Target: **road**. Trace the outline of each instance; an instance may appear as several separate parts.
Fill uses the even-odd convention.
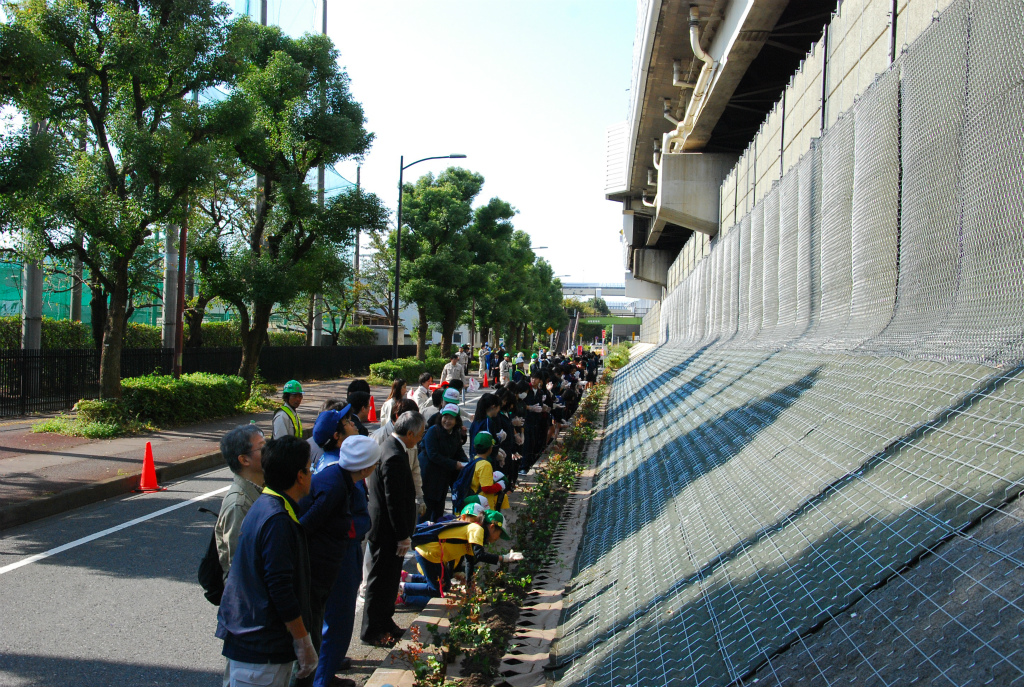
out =
[[[0,687],[94,687],[160,685],[213,687],[219,685],[223,668],[221,642],[214,637],[217,609],[206,601],[195,577],[198,565],[207,545],[215,518],[198,510],[201,505],[217,511],[231,473],[224,467],[166,485],[167,491],[112,499],[3,532],[0,542],[0,607],[4,612],[0,631]],[[356,638],[350,652],[356,667],[351,676],[360,684],[387,652],[361,645]],[[395,617],[399,624],[406,627],[416,615],[410,611]],[[471,414],[480,393],[468,395],[466,407]]]

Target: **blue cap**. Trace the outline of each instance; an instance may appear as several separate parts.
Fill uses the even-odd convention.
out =
[[[320,413],[316,420],[313,430],[312,437],[315,444],[321,448],[333,438],[333,435],[338,431],[338,427],[342,419],[350,413],[351,405],[347,405],[341,410],[330,410]]]

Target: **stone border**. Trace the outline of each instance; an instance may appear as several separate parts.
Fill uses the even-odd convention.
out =
[[[595,477],[597,472],[597,462],[604,434],[609,393],[600,403],[594,438],[589,442],[585,454],[585,463],[565,506],[551,542],[558,547],[555,558],[534,577],[534,583],[527,600],[521,608],[517,629],[510,642],[510,648],[503,658],[498,670],[500,681],[495,684],[501,687],[536,687],[547,684],[548,679],[544,672],[545,666],[557,663],[557,657],[552,648],[558,634],[566,589],[572,578],[575,560],[582,539]]]

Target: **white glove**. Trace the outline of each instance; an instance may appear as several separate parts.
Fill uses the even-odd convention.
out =
[[[539,413],[543,410],[541,405],[539,404],[535,404],[537,405],[528,406],[527,409],[531,412]]]
[[[512,422],[515,427],[522,427],[524,423],[524,419],[521,417],[517,417],[513,418]]]
[[[497,437],[500,443],[505,441],[507,437],[507,433],[503,430],[502,430],[498,432]]]
[[[411,538],[407,538],[398,542],[396,550],[396,556],[404,558],[404,557],[409,550],[411,546]]]
[[[498,471],[494,471],[492,475],[494,482],[498,482],[504,479],[505,476],[503,472]]]
[[[509,553],[504,555],[500,556],[501,561],[505,563],[517,562],[522,561],[524,557],[521,552],[510,551]]]
[[[503,449],[499,449],[498,452],[498,457],[500,462],[503,464],[507,456],[507,454]]]
[[[551,407],[547,405],[543,405],[542,407],[544,412],[549,412],[551,411]]]
[[[422,517],[426,512],[426,507],[425,503],[418,503],[417,506],[417,510],[418,516]]]
[[[503,492],[506,488],[506,484],[502,481],[496,481],[495,484],[499,486]]]
[[[293,646],[299,665],[298,677],[303,678],[308,676],[316,670],[318,663],[318,656],[312,642],[311,635],[308,633],[300,639],[293,640]]]

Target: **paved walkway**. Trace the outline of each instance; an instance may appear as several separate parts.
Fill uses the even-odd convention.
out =
[[[233,427],[255,420],[269,436],[272,412],[224,418],[201,424],[184,426],[141,435],[108,440],[96,440],[45,433],[32,433],[31,427],[41,420],[37,418],[15,420],[0,424],[0,504],[9,505],[35,498],[49,496],[116,476],[140,474],[146,441],[152,442],[157,468],[218,450],[220,438]],[[304,385],[305,395],[298,412],[305,427],[311,428],[322,402],[331,397],[344,397],[352,377],[325,382]],[[388,388],[372,387],[378,409],[389,392]]]

